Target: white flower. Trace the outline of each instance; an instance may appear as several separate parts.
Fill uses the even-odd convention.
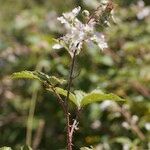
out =
[[[90,16],[90,14],[88,10],[83,10],[85,11],[82,11],[83,16],[88,17]]]
[[[65,13],[60,17],[57,19],[63,24],[64,24],[67,34],[62,37],[59,39],[63,42],[58,43],[61,45],[66,48],[71,56],[72,58],[74,53],[76,50],[76,55],[79,54],[82,48],[82,46],[84,42],[87,43],[91,42],[96,43],[99,47],[99,48],[103,50],[104,49],[108,47],[107,43],[106,42],[103,34],[95,31],[95,25],[96,23],[94,19],[90,19],[88,23],[82,23],[77,17],[81,9],[81,7],[80,6],[70,11],[72,12]],[[61,46],[55,45],[54,48],[56,47],[56,48],[60,47],[61,49]]]
[[[104,35],[100,33],[96,33],[92,38],[91,36],[91,40],[96,43],[99,47],[99,48],[103,50],[103,49],[108,48],[108,46],[105,40]]]
[[[60,23],[67,23],[69,21],[70,22],[74,20],[75,18],[79,13],[81,9],[82,8],[80,6],[76,8],[71,11],[73,12],[63,13],[63,16],[62,17],[58,17],[58,20],[62,22]]]
[[[79,13],[81,9],[81,7],[79,5],[78,7],[73,9],[72,12],[73,15],[74,13],[74,16],[77,16]]]
[[[57,20],[58,20],[63,24],[65,24],[69,22],[63,17],[58,17]]]
[[[55,46],[54,44],[52,48],[55,49],[59,49],[63,47],[63,46],[59,44],[55,44]]]

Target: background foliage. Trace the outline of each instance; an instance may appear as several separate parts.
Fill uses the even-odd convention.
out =
[[[65,147],[65,120],[57,102],[52,94],[45,92],[39,82],[35,81],[23,81],[25,80],[13,81],[9,76],[14,72],[25,70],[35,70],[43,71],[48,74],[57,76],[67,78],[70,59],[65,50],[52,50],[54,42],[51,38],[56,38],[63,34],[64,30],[56,19],[63,12],[69,11],[76,6],[81,5],[83,9],[93,10],[97,5],[98,1],[94,0],[91,1],[87,0],[80,1],[70,0],[14,0],[0,0],[0,92],[0,146],[9,146],[16,148],[25,144],[26,136],[26,127],[28,116],[29,107],[32,100],[36,100],[36,104],[33,128],[33,145],[38,144],[38,149],[60,149]],[[116,0],[115,11],[116,24],[114,24],[109,28],[103,29],[108,41],[109,49],[102,52],[96,47],[90,47],[85,45],[83,50],[76,63],[76,74],[80,73],[73,85],[75,89],[82,89],[85,93],[97,88],[107,93],[111,92],[125,98],[130,99],[123,106],[129,115],[129,119],[119,111],[115,109],[116,103],[109,104],[109,102],[96,103],[89,106],[85,109],[81,115],[80,122],[80,127],[75,136],[75,144],[74,149],[78,149],[82,146],[88,146],[92,145],[104,150],[115,149],[150,149],[150,117],[150,37],[150,27],[149,23],[150,19],[148,15],[150,12],[149,0],[145,0],[145,6],[143,6],[143,1],[132,0]],[[139,128],[137,132],[133,129],[132,124]],[[141,132],[145,138],[138,136]],[[42,134],[38,135],[40,128]],[[72,107],[72,111],[75,109]]]

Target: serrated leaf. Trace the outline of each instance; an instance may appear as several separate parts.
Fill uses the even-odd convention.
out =
[[[64,79],[60,79],[54,76],[50,76],[42,72],[36,71],[20,71],[22,72],[13,73],[11,77],[14,79],[36,79],[43,83],[46,83],[44,82],[51,84],[53,86],[58,85],[56,84],[61,84],[65,83],[65,80]]]
[[[66,97],[67,95],[67,90],[65,90],[59,87],[55,87],[55,89],[56,93],[57,93]],[[78,106],[78,103],[77,102],[74,94],[70,92],[69,96],[69,100],[71,100],[74,104]],[[46,89],[49,91],[53,92],[53,90],[51,89]]]
[[[56,86],[58,84],[63,84],[67,81],[66,80],[59,78],[58,78],[54,76],[50,76],[42,72],[38,71],[34,71],[33,74],[37,76],[41,81],[46,82],[52,85],[52,86]]]
[[[40,78],[36,75],[35,75],[33,71],[23,71],[19,72],[13,73],[11,77],[14,79],[36,79],[40,80]]]
[[[42,82],[47,82],[48,84],[49,80],[48,82],[49,78],[49,75],[46,74],[42,72],[38,71],[34,71],[33,74],[37,76]]]
[[[49,82],[53,84],[53,85],[62,84],[66,83],[66,80],[58,78],[54,76],[50,76],[49,78]]]
[[[81,103],[81,102],[83,98],[86,94],[86,93],[80,90],[78,90],[74,91],[74,92],[76,100],[77,106],[80,107]]]
[[[106,94],[96,91],[94,91],[88,94],[82,99],[81,103],[81,107],[82,107],[88,104],[101,101],[108,100],[119,101],[123,101],[125,100],[116,95],[111,93],[110,94]]]
[[[82,91],[78,90],[77,90],[73,92],[75,93],[74,94],[70,92],[69,96],[69,100],[70,100],[79,108],[83,107],[88,104],[101,101],[108,100],[119,101],[123,101],[125,100],[116,95],[111,93],[112,94],[105,94],[103,93],[99,90],[95,90],[90,93],[86,93]],[[61,89],[63,88],[55,87],[55,89],[56,93],[57,93],[66,97],[67,95],[67,90]],[[46,89],[49,91],[54,92],[52,89]]]
[[[13,150],[9,147],[3,147],[1,148],[0,149],[1,150]]]

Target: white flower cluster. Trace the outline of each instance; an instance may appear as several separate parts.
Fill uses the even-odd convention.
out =
[[[108,47],[103,34],[95,31],[95,27],[96,23],[94,19],[91,18],[90,20],[85,23],[82,23],[77,17],[80,11],[81,11],[81,7],[80,6],[70,11],[72,12],[65,13],[60,17],[58,19],[65,27],[67,32],[64,36],[60,38],[59,43],[59,44],[54,45],[53,48],[58,49],[62,47],[65,47],[68,51],[70,54],[72,58],[74,53],[76,50],[76,54],[79,54],[82,48],[83,43],[89,43],[93,42],[97,44],[101,50],[102,50]],[[85,13],[88,14],[90,13]]]

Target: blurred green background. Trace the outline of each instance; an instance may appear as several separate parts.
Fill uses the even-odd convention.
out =
[[[21,80],[17,81],[10,80],[10,75],[14,72],[25,70],[39,70],[51,75],[67,78],[69,65],[70,61],[70,57],[65,50],[53,50],[52,47],[55,42],[51,39],[61,36],[64,32],[62,25],[60,25],[56,18],[64,12],[69,11],[73,8],[79,5],[84,9],[91,10],[97,7],[100,1],[92,0],[0,0],[0,147],[6,145],[16,149],[20,146],[25,144],[26,140],[26,127],[29,109],[32,101],[36,100],[35,115],[33,125],[33,132],[32,145],[38,149],[43,150],[55,150],[65,148],[65,122],[63,114],[54,96],[50,93],[46,92],[38,82]],[[116,24],[112,24],[110,28],[103,29],[108,41],[109,48],[101,53],[97,46],[89,47],[85,45],[83,50],[77,59],[76,66],[76,72],[81,74],[74,80],[73,89],[81,89],[86,92],[98,88],[107,93],[111,92],[130,100],[124,106],[131,115],[131,119],[134,121],[139,130],[144,136],[143,140],[129,127],[124,116],[120,113],[113,110],[113,104],[109,110],[106,103],[97,103],[89,106],[81,113],[79,129],[75,134],[74,141],[74,149],[78,149],[83,146],[97,146],[97,150],[126,150],[131,149],[142,150],[146,150],[150,149],[150,61],[150,4],[149,0],[115,0],[115,10],[114,15],[116,20]],[[70,109],[73,113],[74,108]]]

